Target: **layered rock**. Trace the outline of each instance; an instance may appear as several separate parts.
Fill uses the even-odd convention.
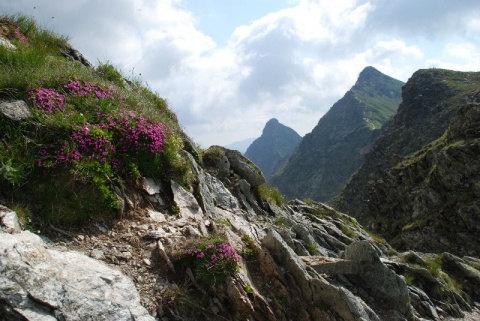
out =
[[[363,162],[364,155],[369,151],[380,132],[383,125],[390,117],[394,115],[401,100],[400,93],[402,82],[387,76],[372,67],[367,67],[360,74],[356,83],[320,120],[315,128],[303,138],[295,153],[285,162],[275,170],[270,181],[272,185],[276,186],[289,198],[309,198],[321,201],[326,201],[334,197]]]

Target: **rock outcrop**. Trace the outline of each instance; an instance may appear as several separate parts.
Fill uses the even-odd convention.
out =
[[[53,244],[48,244],[38,236],[28,231],[12,234],[2,233],[0,239],[0,320],[126,320],[140,320],[145,321],[154,320],[145,308],[140,305],[140,299],[133,282],[118,270],[82,254],[70,251],[63,252],[55,249]]]
[[[315,128],[304,137],[293,155],[285,162],[275,169],[269,182],[280,189],[289,199],[296,198],[309,198],[320,201],[326,201],[338,194],[348,180],[362,164],[364,155],[368,152],[380,133],[382,127],[395,112],[401,101],[400,93],[403,83],[385,75],[372,67],[367,67],[360,74],[356,83],[320,120]]]

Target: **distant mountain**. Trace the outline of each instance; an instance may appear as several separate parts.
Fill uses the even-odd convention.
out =
[[[285,158],[290,156],[298,145],[301,140],[301,136],[292,129],[280,123],[277,119],[273,118],[267,122],[263,130],[261,137],[258,138],[250,145],[245,153],[245,156],[254,162],[262,171],[267,178],[268,178],[276,166]]]
[[[270,180],[271,184],[278,187],[287,198],[309,198],[320,201],[326,201],[338,194],[347,181],[363,162],[364,155],[368,152],[379,135],[382,127],[390,117],[394,115],[401,100],[401,88],[404,83],[381,73],[373,67],[366,67],[360,74],[356,83],[320,120],[315,128],[303,138],[295,153],[285,162],[275,170]]]
[[[245,153],[247,149],[255,139],[256,138],[248,138],[243,140],[234,142],[228,145],[224,146],[226,148],[239,151],[243,154]]]
[[[343,192],[333,203],[335,207],[355,217],[363,224],[367,224],[399,249],[440,252],[446,251],[460,253],[464,255],[480,255],[480,248],[474,240],[480,240],[480,182],[480,72],[462,72],[434,69],[416,71],[407,82],[402,93],[403,100],[396,114],[387,125],[371,151],[366,155],[364,163],[346,186]]]

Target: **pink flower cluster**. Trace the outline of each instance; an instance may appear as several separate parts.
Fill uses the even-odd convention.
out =
[[[17,25],[10,21],[6,19],[0,19],[0,34],[1,34],[9,39],[17,39],[21,43],[25,43],[28,41],[27,40],[24,34],[19,31],[19,27]]]
[[[70,80],[68,84],[64,86],[70,93],[76,96],[80,96],[80,97],[89,95],[94,94],[97,98],[101,99],[105,99],[112,98],[115,91],[113,88],[99,85],[95,85],[94,83],[90,82],[74,80]]]
[[[128,153],[132,155],[137,155],[142,152],[158,155],[163,151],[163,143],[167,132],[166,127],[162,124],[137,115],[133,112],[124,112],[119,115],[120,116],[104,115],[105,121],[100,123],[100,128],[107,128],[115,134],[117,150],[122,153]]]
[[[64,111],[64,106],[66,95],[59,94],[58,92],[53,89],[47,88],[38,88],[27,91],[30,95],[29,99],[36,105],[46,113],[51,113],[58,110]]]
[[[110,139],[91,131],[100,126],[96,125],[91,125],[87,123],[87,124],[72,132],[72,139],[77,147],[70,154],[72,159],[78,160],[81,156],[89,160],[98,160],[102,162],[109,162],[109,156],[111,157],[115,151],[115,147]]]
[[[125,112],[115,116],[101,113],[97,114],[99,121],[96,123],[87,123],[72,131],[70,143],[54,144],[42,149],[39,154],[40,158],[38,165],[40,167],[53,169],[62,165],[68,165],[74,161],[85,160],[94,160],[109,164],[114,169],[119,167],[126,160],[134,161],[136,156],[142,153],[157,156],[163,151],[163,144],[166,133],[164,125],[141,117],[132,112]]]
[[[193,258],[200,260],[199,264],[208,270],[217,267],[224,269],[226,273],[235,271],[239,261],[239,257],[235,249],[230,245],[226,243],[223,243],[219,245],[211,244],[207,245],[204,249],[186,250],[185,253]]]

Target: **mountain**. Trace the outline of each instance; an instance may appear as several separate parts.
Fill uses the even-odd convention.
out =
[[[327,201],[338,193],[350,177],[362,164],[364,155],[368,152],[380,133],[383,125],[390,117],[394,115],[401,100],[400,94],[403,83],[383,74],[372,67],[366,67],[360,74],[356,83],[319,121],[315,128],[303,138],[294,154],[285,162],[275,170],[270,180],[271,184],[278,187],[288,198],[309,198],[321,201]]]
[[[41,28],[29,16],[0,16],[0,230],[0,321],[77,320],[131,321],[178,320],[222,321],[325,320],[340,321],[379,320],[478,320],[478,303],[480,299],[480,259],[461,255],[462,249],[441,253],[398,252],[382,238],[365,230],[357,220],[326,205],[312,200],[286,202],[277,189],[268,186],[260,169],[238,151],[216,146],[200,151],[182,129],[166,101],[136,80],[126,78],[109,63],[94,67],[62,37]],[[446,188],[466,188],[464,178],[475,177],[478,152],[473,138],[478,136],[478,93],[471,92],[459,100],[458,121],[451,122],[445,141],[439,141],[413,159],[404,159],[401,168],[418,163],[404,173],[417,178],[416,172],[436,173],[424,181]],[[461,199],[471,205],[452,215],[456,221],[475,213],[476,204],[468,190],[452,199],[441,197],[435,208],[447,207]],[[470,74],[459,73],[459,79],[446,78],[447,83],[479,87]],[[428,168],[429,162],[443,159],[448,159],[444,166]],[[399,191],[392,180],[386,188],[394,187],[393,199]],[[469,242],[478,247],[478,237]],[[435,237],[442,241],[443,233]]]
[[[400,248],[410,248],[425,251],[454,251],[471,255],[480,255],[479,246],[471,239],[480,239],[480,226],[477,221],[480,216],[479,199],[480,164],[479,133],[480,124],[479,111],[480,72],[460,72],[436,69],[420,70],[413,74],[404,87],[402,94],[403,100],[396,115],[390,121],[370,152],[366,155],[364,164],[352,178],[338,198],[332,203],[341,210],[352,215],[386,237]]]
[[[225,146],[225,148],[231,149],[233,150],[237,150],[244,154],[248,148],[252,143],[255,139],[256,138],[248,138],[243,140],[234,142]]]
[[[255,163],[262,171],[267,178],[268,178],[276,166],[284,159],[292,154],[301,140],[301,136],[292,129],[280,123],[277,119],[273,118],[266,123],[261,136],[251,143],[244,155]]]

